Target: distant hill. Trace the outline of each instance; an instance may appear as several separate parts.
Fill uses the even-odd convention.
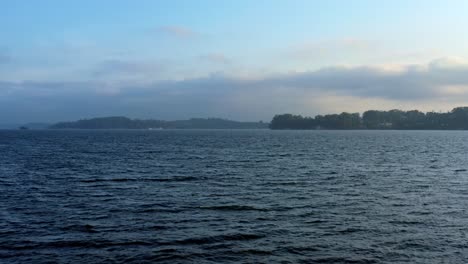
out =
[[[19,129],[20,127],[24,127],[24,128],[36,130],[37,129],[45,129],[49,128],[51,124],[45,123],[27,123],[25,124],[0,124],[0,129]]]
[[[26,123],[28,124],[23,124],[22,126],[27,128],[30,129],[45,129],[49,128],[51,124],[45,123]]]
[[[268,128],[268,123],[258,122],[241,122],[217,118],[194,118],[187,120],[168,121],[158,120],[148,120],[132,119],[125,117],[106,117],[87,119],[70,122],[61,122],[54,124],[49,127],[51,129],[264,129]]]

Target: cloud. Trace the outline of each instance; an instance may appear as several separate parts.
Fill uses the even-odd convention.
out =
[[[434,60],[429,63],[429,67],[433,69],[452,69],[456,70],[457,68],[460,69],[464,70],[468,69],[468,61],[462,58],[456,57],[443,57]]]
[[[188,28],[180,26],[172,25],[166,25],[168,26],[164,26],[157,28],[157,32],[161,32],[173,37],[180,38],[190,38],[194,37],[198,35],[198,33]]]
[[[287,55],[290,58],[300,60],[323,59],[323,58],[330,57],[341,56],[346,53],[357,53],[368,52],[377,48],[378,47],[377,43],[367,40],[355,38],[343,38],[339,39],[334,39],[314,41],[307,41],[289,48]]]
[[[98,70],[94,71],[96,75],[103,75],[117,73],[132,73],[152,71],[156,68],[160,67],[156,64],[144,62],[127,61],[121,60],[106,60],[99,65]]]
[[[231,62],[231,60],[221,53],[211,53],[209,54],[208,54],[200,56],[200,58],[201,60],[213,63],[220,64],[230,64]]]
[[[362,111],[368,109],[388,109],[395,108],[429,110],[449,110],[453,107],[466,104],[468,97],[468,66],[462,59],[442,58],[423,65],[403,65],[397,68],[363,66],[359,67],[330,67],[315,71],[277,74],[255,79],[245,79],[220,73],[198,78],[178,80],[155,81],[146,83],[137,83],[132,81],[109,84],[103,81],[73,82],[0,82],[0,122],[20,120],[32,121],[64,120],[107,115],[124,115],[132,117],[147,118],[177,119],[195,117],[222,117],[243,120],[269,120],[274,114],[288,112],[310,115],[342,111]],[[114,61],[103,68],[109,67],[114,72],[133,72],[147,69],[146,67]],[[34,115],[28,116],[32,111]]]
[[[92,74],[94,78],[107,78],[113,80],[120,80],[124,78],[131,77],[137,78],[141,80],[143,79],[147,79],[156,76],[162,72],[165,68],[162,64],[148,61],[139,61],[117,60],[106,60],[97,65],[95,69]]]
[[[461,86],[468,85],[468,64],[462,63],[462,61],[443,58],[435,60],[425,65],[408,65],[397,68],[363,66],[359,67],[331,67],[309,72],[296,73],[268,78],[260,81],[264,85],[292,87],[336,94],[410,101],[429,98],[444,95],[442,87],[451,86]],[[449,97],[450,93],[445,94]]]

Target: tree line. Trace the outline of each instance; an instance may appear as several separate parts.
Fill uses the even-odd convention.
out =
[[[468,129],[468,107],[458,107],[446,113],[430,112],[425,113],[417,110],[406,111],[398,110],[382,111],[370,110],[363,113],[362,116],[358,113],[348,113],[344,112],[340,114],[318,115],[314,117],[304,117],[300,115],[287,114],[275,115],[270,124],[270,129],[405,129],[409,130],[414,129],[419,130],[423,129],[446,130],[464,130]]]
[[[132,119],[125,117],[115,116],[117,117],[106,117],[85,119],[69,122],[61,122],[54,124],[49,127],[51,129],[264,129],[268,128],[268,124],[261,122],[241,122],[217,118],[195,118],[184,120],[169,121],[148,119],[146,120],[136,119]]]

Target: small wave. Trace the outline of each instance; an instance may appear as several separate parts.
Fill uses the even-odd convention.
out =
[[[252,249],[247,249],[243,250],[235,251],[223,252],[227,254],[232,254],[242,256],[248,255],[259,256],[268,256],[273,254],[273,251],[266,250]]]
[[[409,206],[409,204],[399,203],[394,203],[390,205],[393,207],[404,207]]]
[[[412,215],[410,214],[418,215],[429,215],[433,213],[430,211],[412,211],[407,214]]]
[[[99,231],[96,231],[94,226],[87,224],[83,225],[73,225],[67,226],[62,228],[62,230],[67,231],[74,231],[88,233],[96,233]]]
[[[265,185],[270,186],[268,185],[277,186],[289,186],[304,185],[307,183],[303,181],[277,181],[275,182],[268,182],[263,185]]]
[[[323,257],[321,258],[315,258],[310,260],[311,263],[361,263],[365,264],[378,263],[378,261],[374,259],[359,259],[340,257]]]
[[[416,225],[424,223],[419,221],[402,220],[395,220],[393,221],[389,221],[390,224],[407,225]]]
[[[80,182],[85,183],[89,183],[106,182],[117,182],[122,181],[122,182],[126,181],[130,181],[133,179],[123,178],[119,178],[115,179],[88,179],[80,180]]]
[[[155,225],[153,226],[151,226],[150,229],[155,230],[164,230],[169,228],[167,226]]]
[[[284,250],[291,254],[304,255],[309,252],[316,252],[320,250],[314,247],[297,247],[291,246],[293,247],[288,247],[284,248]]]
[[[211,236],[196,238],[190,238],[176,241],[168,243],[168,244],[179,245],[187,245],[196,244],[198,245],[203,244],[207,244],[220,242],[231,241],[243,241],[254,240],[259,239],[265,237],[264,235],[256,234],[248,234],[239,233],[237,234],[232,234],[215,236]]]
[[[454,172],[465,172],[468,170],[466,169],[455,169]]]
[[[20,242],[16,242],[12,244],[1,245],[2,248],[9,250],[30,250],[51,248],[55,249],[60,248],[103,248],[117,246],[152,246],[160,244],[155,242],[139,241],[126,241],[122,242],[102,241],[76,240],[67,240],[65,241],[37,242],[29,241]]]
[[[165,208],[149,208],[145,209],[136,211],[138,213],[148,214],[149,213],[179,213],[184,211],[183,209]]]
[[[358,232],[364,231],[364,230],[357,228],[348,228],[341,230],[337,231],[337,233],[342,234],[348,234]]]
[[[249,163],[253,161],[250,160],[229,160],[225,162],[232,163]]]
[[[201,179],[193,176],[176,176],[178,177],[164,178],[122,178],[100,179],[87,179],[81,180],[81,182],[86,183],[107,182],[172,182],[193,181]]]
[[[198,155],[192,155],[186,158],[189,160],[202,160],[206,158],[206,156]]]
[[[415,240],[413,241],[406,241],[400,242],[396,249],[401,250],[408,250],[408,249],[412,250],[416,249],[419,250],[432,251],[435,249],[430,246],[424,243],[426,242],[422,240]]]
[[[238,205],[224,205],[222,206],[207,206],[197,207],[200,209],[210,210],[225,211],[269,211],[268,209],[253,207],[254,206]]]
[[[188,181],[193,181],[203,179],[203,178],[196,177],[192,176],[178,176],[176,177],[168,178],[164,178],[152,179],[153,181],[166,182],[171,182]]]
[[[175,250],[170,249],[166,251],[158,251],[158,256],[153,256],[132,258],[126,259],[125,263],[142,263],[142,259],[144,263],[150,262],[148,263],[178,263],[190,261],[190,263],[197,263],[193,260],[200,259],[206,259],[211,256],[210,254],[200,253],[195,253],[193,252],[189,253],[185,253],[179,252]]]
[[[164,153],[164,151],[162,150],[142,150],[144,151],[139,151],[136,153],[151,154],[160,153]]]
[[[249,250],[244,250],[237,253],[243,254],[258,255],[271,255],[272,253],[272,251],[265,250],[251,249],[247,249]]]
[[[325,223],[328,221],[317,219],[315,220],[307,221],[304,223],[309,224],[318,224]]]

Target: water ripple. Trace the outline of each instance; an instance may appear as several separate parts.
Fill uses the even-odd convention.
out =
[[[461,131],[215,131],[207,130],[175,131],[146,131],[0,131],[0,263],[275,263],[467,263],[466,239],[468,218],[468,186],[467,167],[468,133]]]

